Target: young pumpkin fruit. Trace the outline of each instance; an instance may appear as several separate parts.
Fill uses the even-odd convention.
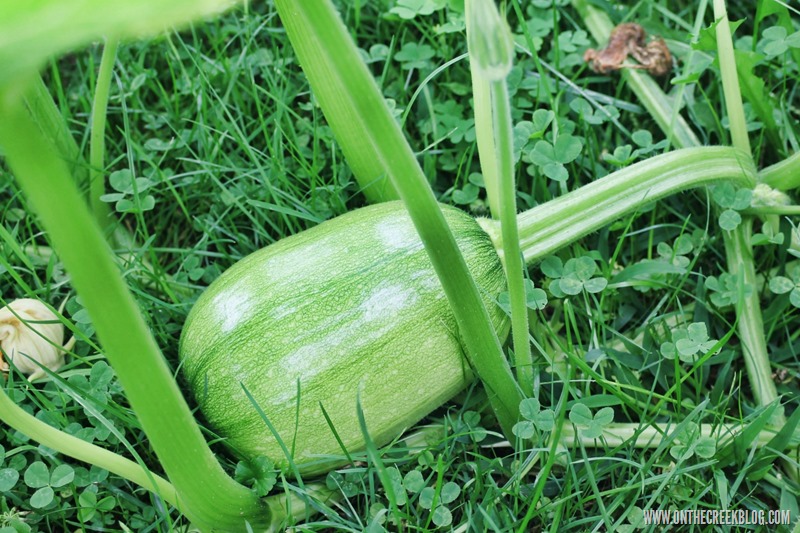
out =
[[[285,469],[288,463],[285,454],[244,390],[249,391],[291,453],[294,462],[304,474],[320,474],[347,461],[322,411],[323,406],[344,446],[351,451],[363,449],[364,441],[355,412],[358,395],[372,440],[382,446],[463,389],[473,376],[464,357],[454,315],[422,243],[402,203],[390,202],[358,209],[273,244],[242,259],[211,284],[191,310],[179,342],[183,373],[204,417],[235,451],[245,457],[265,456]],[[444,205],[442,210],[481,292],[495,328],[503,337],[507,332],[506,318],[495,299],[506,284],[501,262],[487,234],[470,215]]]

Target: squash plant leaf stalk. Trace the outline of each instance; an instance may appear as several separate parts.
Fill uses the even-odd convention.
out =
[[[0,92],[0,144],[5,149],[6,160],[60,255],[74,286],[89,312],[105,352],[162,465],[184,504],[181,510],[200,528],[241,529],[245,516],[253,526],[268,526],[271,518],[264,505],[255,494],[226,475],[207,445],[160,352],[119,272],[101,232],[75,187],[66,165],[39,130],[20,100]]]
[[[728,271],[741,284],[740,296],[735,304],[738,332],[742,345],[743,355],[753,395],[759,406],[774,404],[779,397],[772,376],[761,310],[760,294],[754,290],[748,292],[742,289],[747,286],[753,287],[757,285],[752,245],[750,241],[752,230],[752,216],[747,216],[735,229],[723,232],[724,236]],[[724,97],[733,146],[746,153],[753,160],[739,85],[731,31],[724,0],[713,0],[713,10],[716,21],[716,38]],[[777,428],[787,423],[782,407],[775,411],[771,421]]]
[[[352,121],[356,117],[366,135],[359,142],[368,144],[403,201],[427,251],[453,310],[471,364],[486,387],[492,406],[505,434],[512,437],[511,429],[518,419],[519,404],[522,398],[476,285],[470,274],[429,185],[406,139],[387,107],[384,99],[373,78],[361,60],[335,9],[329,0],[302,3],[278,0],[276,6],[293,46],[299,53],[320,54],[324,49],[333,52],[312,60],[313,54],[299,57],[316,95],[325,89],[316,84],[320,79],[313,71],[320,68],[336,73],[343,91],[336,96],[344,109],[348,109],[347,120]],[[324,44],[315,48],[309,44],[315,39]],[[325,114],[330,122],[337,118]]]
[[[759,405],[768,405],[778,396],[770,379],[769,361],[764,338],[760,303],[754,291],[747,302],[741,302],[737,307],[737,321],[748,378],[752,385],[754,398]],[[738,82],[732,43],[724,2],[720,0],[714,0],[718,50],[726,105],[734,105],[733,109],[728,110],[735,146],[740,149],[744,166],[754,168],[743,115],[736,108],[741,109],[741,94],[733,81]],[[656,121],[666,136],[675,146],[684,148],[700,146],[699,140],[674,107],[675,103],[662,91],[654,81],[641,71],[626,69],[621,75]],[[724,234],[728,272],[736,277],[742,271],[746,284],[756,279],[752,251],[746,223],[740,224],[737,228]],[[579,12],[585,24],[594,38],[600,42],[608,37],[614,25],[607,14],[592,6],[585,0],[572,0],[572,4]],[[779,171],[784,180],[790,181],[780,164],[770,167],[768,175],[774,181]],[[784,414],[779,413],[774,421],[780,424]],[[697,8],[704,11],[707,2],[703,0]],[[745,185],[751,189],[755,184]],[[734,124],[738,124],[734,133]]]
[[[476,125],[478,116],[490,115],[491,119],[491,143],[478,143],[480,160],[495,167],[489,172],[490,180],[497,180],[486,188],[490,205],[498,205],[503,241],[506,245],[502,259],[505,267],[511,311],[512,336],[518,384],[527,397],[533,396],[533,369],[529,336],[528,311],[526,298],[524,265],[519,245],[516,211],[516,186],[514,175],[512,122],[506,78],[512,67],[513,57],[513,41],[509,30],[492,0],[467,0],[465,6],[467,19],[469,20],[467,38],[471,67],[471,74],[488,82],[490,95],[488,111],[484,100],[475,100]],[[494,153],[480,156],[480,149],[494,148]],[[473,86],[483,87],[484,83],[475,79]]]

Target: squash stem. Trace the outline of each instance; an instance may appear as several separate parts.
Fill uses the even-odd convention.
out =
[[[179,497],[174,488],[167,480],[149,471],[142,465],[54,428],[38,419],[21,408],[12,401],[2,388],[0,388],[0,418],[11,427],[36,441],[58,452],[78,460],[95,465],[127,479],[156,494],[171,505],[180,510],[184,506],[180,504]]]
[[[653,157],[615,172],[571,192],[522,213],[518,217],[520,245],[526,263],[531,264],[562,247],[626,214],[631,213],[665,196],[718,181],[727,180],[742,186],[754,187],[756,174],[752,161],[746,154],[729,147],[700,147],[679,150]],[[482,219],[481,224],[489,234],[501,256],[504,249],[504,240],[496,221]]]
[[[761,310],[760,294],[754,290],[744,291],[745,286],[756,287],[756,277],[753,253],[750,237],[752,232],[752,217],[748,216],[732,231],[723,231],[728,271],[741,284],[740,297],[736,303],[737,329],[742,345],[743,355],[753,397],[759,406],[771,405],[778,397],[775,384],[771,376],[772,372],[767,349]],[[716,41],[725,103],[733,146],[752,157],[738,76],[730,26],[724,0],[713,0],[713,7],[716,24]],[[775,409],[771,422],[778,428],[786,423],[783,408]]]
[[[524,264],[520,248],[516,214],[516,189],[513,171],[513,146],[510,109],[505,79],[491,82],[491,93],[493,106],[494,128],[498,152],[497,163],[497,174],[499,178],[501,234],[506,245],[504,259],[511,310],[512,337],[518,384],[525,395],[529,397],[533,396],[533,371],[531,349],[529,337],[528,315],[524,271]]]
[[[55,247],[91,317],[104,350],[163,467],[178,493],[186,516],[200,528],[228,530],[242,528],[246,519],[257,528],[271,523],[267,509],[253,492],[227,476],[208,447],[130,292],[126,286],[101,231],[75,186],[65,162],[35,124],[19,98],[10,98],[7,93],[0,93],[0,142],[5,152],[6,160]]]

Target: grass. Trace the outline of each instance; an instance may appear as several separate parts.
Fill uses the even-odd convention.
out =
[[[746,380],[741,343],[736,335],[731,291],[708,279],[724,280],[726,253],[711,193],[704,189],[671,197],[627,217],[557,253],[563,268],[550,259],[528,269],[535,286],[547,290],[548,305],[530,313],[538,409],[522,411],[530,425],[518,429],[519,440],[510,444],[501,436],[482,392],[475,386],[429,416],[433,429],[411,429],[411,437],[384,449],[377,469],[369,453],[354,454],[355,464],[322,480],[343,495],[297,529],[359,531],[452,529],[459,531],[637,529],[638,509],[784,509],[798,517],[798,487],[791,474],[796,457],[738,450],[694,436],[689,450],[676,438],[696,424],[744,423],[757,430],[766,423]],[[234,262],[256,249],[364,204],[354,179],[327,126],[270,6],[258,5],[177,34],[119,47],[111,86],[106,145],[110,205],[139,244],[135,251],[119,250],[121,269],[159,344],[177,375],[177,343],[184,317],[203,288]],[[509,16],[519,47],[509,82],[516,151],[517,207],[521,210],[543,203],[617,169],[666,150],[665,137],[620,77],[594,75],[582,65],[582,50],[594,44],[577,13],[567,6],[543,9],[525,5]],[[465,59],[429,75],[467,49],[458,10],[430,1],[435,10],[425,15],[377,4],[349,6],[342,13],[411,142],[439,200],[481,215],[488,213],[471,123],[469,67]],[[1,171],[0,293],[5,300],[35,296],[56,306],[66,298],[65,322],[79,340],[60,377],[29,387],[13,372],[6,385],[15,401],[45,422],[162,471],[101,350],[83,306],[5,167]],[[138,532],[187,529],[186,520],[161,500],[122,479],[63,457],[4,427],[0,436],[0,526],[16,531],[100,530],[127,527]],[[790,80],[797,75],[796,48],[775,43],[780,16],[768,16],[755,25],[748,8],[731,6],[730,20],[747,18],[733,36],[742,54],[760,50],[765,59],[752,70],[766,85],[772,116],[765,117],[757,100],[744,102],[752,146],[759,169],[780,161],[797,150],[797,95]],[[656,80],[667,91],[682,90],[686,116],[703,144],[730,144],[722,92],[708,39],[701,39],[691,60],[687,36],[698,16],[693,2],[677,2],[669,9],[643,1],[629,17],[667,39],[689,84],[672,87],[667,80]],[[764,308],[764,338],[787,416],[796,409],[798,312],[787,293],[774,294],[767,283],[755,287]],[[85,154],[100,48],[92,48],[66,57],[46,68],[46,81]],[[791,221],[777,219],[785,243],[756,246],[755,267],[766,278],[792,275]],[[642,449],[634,437],[653,423],[669,423],[658,447]],[[594,267],[577,293],[568,263],[574,257]],[[237,461],[209,429],[208,436],[228,472],[237,472]],[[615,424],[629,424],[631,438],[619,443],[603,433]],[[690,336],[697,344],[712,343],[693,355],[669,347]],[[564,450],[548,439],[547,416],[570,442]],[[274,491],[299,492],[296,481],[277,476]],[[270,478],[272,473],[251,469],[250,484]],[[573,431],[573,425],[598,435],[591,443]],[[141,179],[134,189],[125,183],[126,171]]]

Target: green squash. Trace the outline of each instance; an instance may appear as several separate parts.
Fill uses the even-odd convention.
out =
[[[364,441],[355,410],[358,394],[372,440],[382,446],[463,389],[473,377],[464,356],[454,317],[431,262],[401,202],[389,202],[359,209],[282,240],[244,258],[228,270],[203,293],[187,317],[180,344],[183,374],[205,419],[243,457],[265,456],[286,469],[286,456],[243,388],[250,392],[293,456],[293,460],[304,474],[320,473],[347,462],[319,406],[323,405],[347,450],[363,449]],[[506,316],[495,302],[505,285],[502,264],[489,238],[474,219],[456,208],[441,206],[482,295],[497,332],[507,333]]]

